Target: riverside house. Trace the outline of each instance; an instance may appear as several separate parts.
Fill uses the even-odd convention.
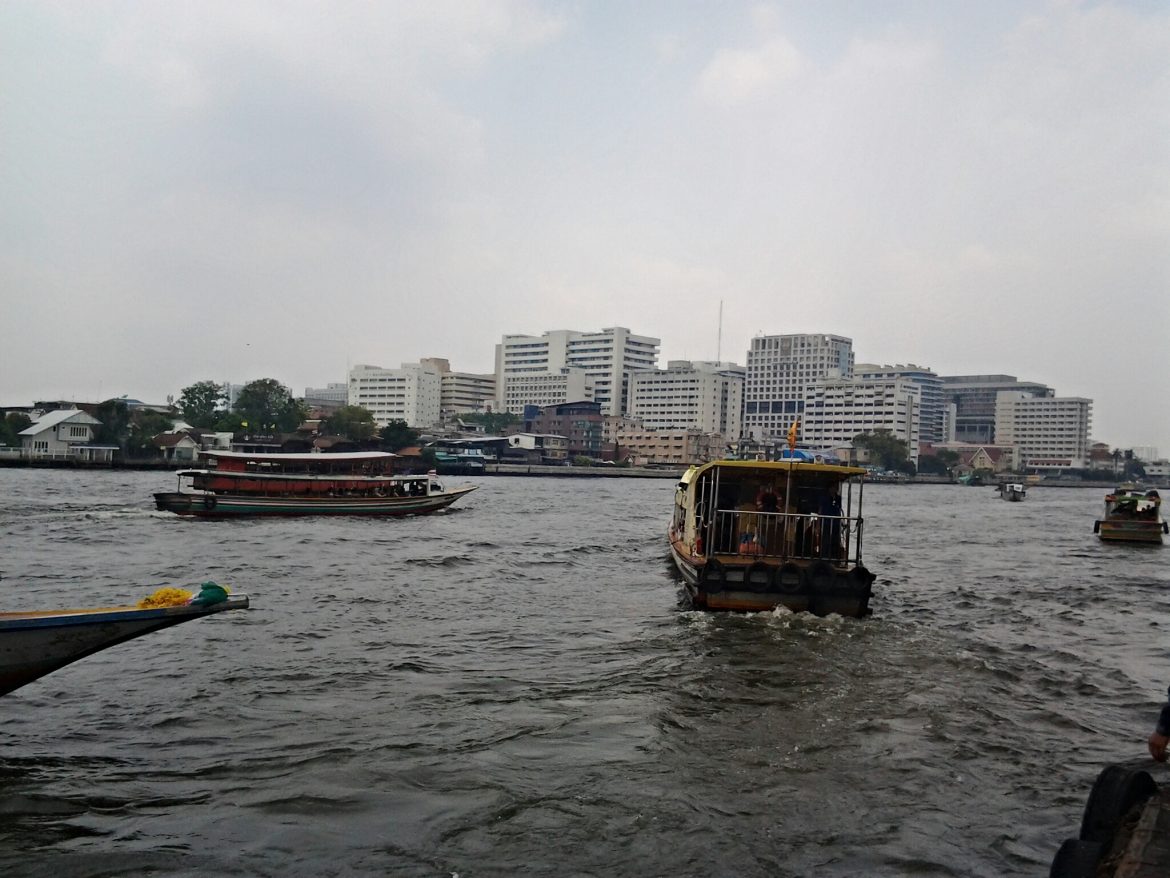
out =
[[[79,409],[57,409],[43,414],[27,428],[19,433],[21,444],[18,454],[21,459],[32,460],[69,460],[88,463],[111,463],[118,447],[93,444],[95,429],[102,422]]]

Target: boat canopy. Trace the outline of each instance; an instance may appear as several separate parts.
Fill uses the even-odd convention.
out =
[[[225,459],[282,462],[301,462],[308,463],[326,461],[368,461],[389,459],[399,456],[389,452],[374,451],[352,452],[272,453],[254,453],[216,450],[200,451],[201,456],[209,458],[221,458]]]
[[[686,471],[680,480],[680,487],[688,485],[704,473],[716,469],[739,471],[756,474],[767,473],[779,476],[790,472],[794,475],[815,475],[830,480],[843,481],[847,479],[866,475],[867,471],[861,467],[805,462],[794,459],[779,461],[737,460],[720,460],[692,467]]]

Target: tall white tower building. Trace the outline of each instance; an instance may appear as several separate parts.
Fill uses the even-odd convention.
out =
[[[639,420],[645,428],[652,430],[678,430],[695,429],[703,433],[721,435],[725,442],[736,442],[740,439],[744,367],[729,363],[680,361],[669,361],[665,370],[651,370],[631,372],[629,382],[629,416]]]
[[[562,375],[564,369],[580,369],[592,381],[594,401],[600,403],[603,415],[625,414],[627,410],[628,378],[632,370],[656,368],[660,340],[634,334],[624,327],[613,327],[589,333],[566,330],[549,331],[538,337],[525,335],[506,335],[496,347],[496,365],[497,401],[502,411],[511,411],[504,396],[509,378],[522,375]]]
[[[370,411],[379,426],[386,426],[391,420],[404,420],[411,428],[428,428],[441,423],[441,401],[442,379],[439,367],[432,362],[424,361],[419,363],[404,363],[400,369],[388,369],[366,364],[355,365],[349,372],[348,405],[363,407]]]
[[[744,394],[743,432],[756,442],[783,438],[794,419],[803,418],[806,398],[813,381],[822,378],[848,378],[852,376],[854,361],[851,339],[830,334],[794,334],[754,337],[748,352]]]

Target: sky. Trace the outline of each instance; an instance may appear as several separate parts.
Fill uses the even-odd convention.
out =
[[[1170,447],[1170,7],[1163,2],[817,0],[813,2],[446,2],[27,2],[0,2],[0,407],[64,398],[91,402],[122,395],[157,403],[198,381],[279,380],[295,393],[343,380],[351,364],[388,366],[444,356],[456,371],[490,373],[501,336],[622,326],[662,340],[660,366],[673,359],[745,360],[752,336],[813,331],[849,336],[858,362],[914,363],[942,374],[1011,374],[1093,402],[1091,437],[1115,447]]]

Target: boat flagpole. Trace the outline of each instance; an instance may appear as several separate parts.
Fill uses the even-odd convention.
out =
[[[795,508],[791,496],[791,477],[798,432],[800,421],[798,417],[789,428],[787,438],[789,449],[789,465],[787,469],[787,482],[785,492],[784,535],[785,546],[787,543],[787,533],[790,523],[788,509]]]

